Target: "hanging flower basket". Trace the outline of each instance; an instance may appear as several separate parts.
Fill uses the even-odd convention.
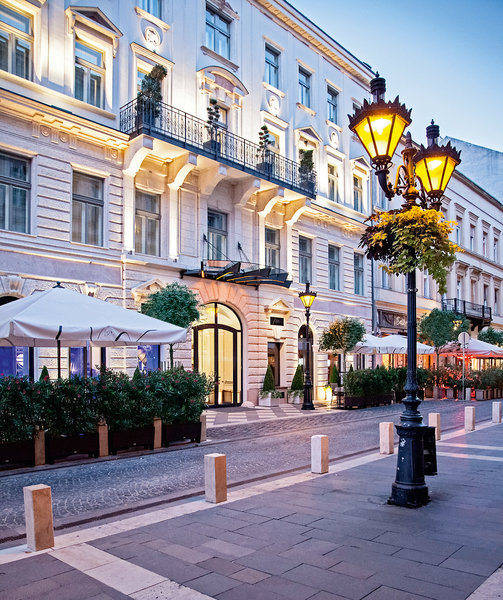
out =
[[[365,248],[368,257],[384,263],[383,267],[389,274],[407,274],[417,269],[427,270],[439,286],[439,293],[446,293],[447,272],[456,260],[456,255],[461,249],[448,238],[456,224],[452,221],[446,221],[441,211],[414,206],[403,209],[375,213],[368,218],[370,224],[362,236],[360,246]]]

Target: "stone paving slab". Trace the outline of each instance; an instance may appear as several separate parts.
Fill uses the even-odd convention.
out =
[[[191,600],[213,598],[220,600],[421,600],[466,600],[495,600],[503,589],[485,580],[503,564],[503,520],[501,516],[501,491],[503,487],[503,463],[486,459],[500,455],[503,447],[503,426],[497,425],[458,435],[449,441],[464,445],[461,453],[444,452],[438,459],[440,476],[427,478],[432,501],[416,511],[386,504],[395,472],[396,456],[354,460],[350,469],[335,464],[327,475],[297,477],[292,485],[269,485],[267,492],[243,495],[220,505],[163,520],[137,518],[135,528],[122,528],[119,522],[113,535],[103,535],[82,545],[82,557],[60,550],[0,565],[0,598],[23,600],[39,585],[54,600],[61,598],[61,581],[76,580],[78,593],[68,597],[80,599],[133,598],[137,600]],[[494,447],[481,455],[475,446]],[[146,584],[141,588],[134,578],[134,573]]]

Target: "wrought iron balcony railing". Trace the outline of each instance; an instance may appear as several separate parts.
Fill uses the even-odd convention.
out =
[[[148,134],[209,157],[226,164],[313,198],[316,193],[316,174],[314,170],[306,172],[297,163],[269,150],[265,150],[258,145],[234,134],[219,126],[211,126],[205,121],[164,103],[155,103],[138,97],[122,107],[120,113],[120,130],[132,136]]]
[[[470,302],[456,298],[442,299],[442,310],[447,310],[461,314],[472,320],[479,320],[485,322],[490,322],[492,319],[492,311],[490,307]]]

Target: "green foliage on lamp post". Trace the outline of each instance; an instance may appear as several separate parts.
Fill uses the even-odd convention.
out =
[[[335,320],[321,335],[320,340],[319,349],[323,351],[329,351],[341,353],[343,356],[343,369],[345,373],[346,361],[346,354],[358,343],[363,339],[365,332],[365,326],[357,319],[348,317],[344,317]]]
[[[478,339],[484,342],[495,345],[499,346],[503,346],[503,331],[498,330],[490,326],[480,331],[478,335]]]
[[[197,297],[187,286],[174,282],[150,296],[147,301],[142,304],[141,309],[142,313],[152,317],[187,329],[192,323],[200,318],[198,307],[199,303]],[[170,367],[174,368],[173,353],[173,344],[170,344]]]
[[[434,347],[437,358],[436,363],[439,368],[439,356],[441,348],[447,343],[457,339],[460,332],[469,332],[471,324],[468,319],[457,313],[450,311],[443,311],[436,308],[420,320],[418,328],[418,336],[421,341]]]

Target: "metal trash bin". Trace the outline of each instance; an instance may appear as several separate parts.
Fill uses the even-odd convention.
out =
[[[429,426],[425,426],[424,429],[423,441],[424,449],[424,474],[431,476],[437,475],[436,445],[435,427]]]

